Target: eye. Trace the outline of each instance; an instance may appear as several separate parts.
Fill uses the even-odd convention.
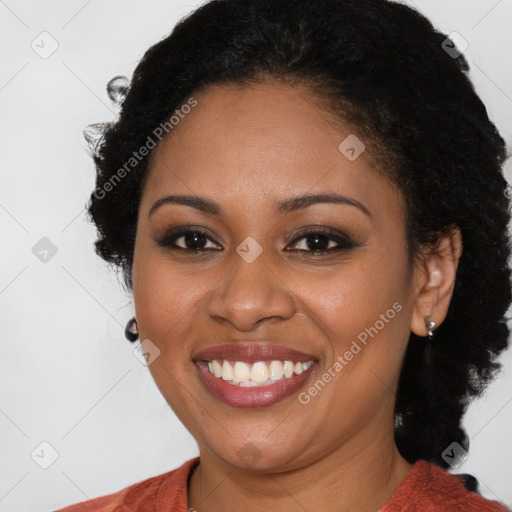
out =
[[[336,251],[347,250],[360,246],[361,245],[351,240],[348,236],[341,232],[328,228],[315,228],[303,232],[299,237],[295,239],[291,245],[297,245],[297,242],[302,242],[302,248],[296,249],[292,249],[292,251],[303,252],[308,252],[316,254],[331,253]]]
[[[168,233],[158,240],[158,245],[166,247],[172,250],[190,251],[199,253],[204,252],[208,252],[212,250],[220,250],[207,246],[208,242],[213,240],[206,231],[198,228],[181,229],[180,231]]]
[[[348,250],[362,245],[353,241],[345,234],[331,228],[320,228],[317,227],[304,231],[299,237],[294,239],[291,246],[302,244],[302,248],[287,249],[292,252],[297,252],[319,254],[330,253],[343,250]],[[175,230],[167,233],[157,241],[158,245],[173,250],[200,253],[206,253],[217,250],[223,250],[218,242],[203,229],[190,227],[192,228]]]

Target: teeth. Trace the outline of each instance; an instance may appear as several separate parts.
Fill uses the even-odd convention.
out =
[[[293,375],[295,367],[292,361],[286,360],[284,363],[283,367],[284,375],[286,378],[290,378]]]
[[[281,361],[279,360],[273,360],[269,362],[259,361],[251,364],[242,361],[230,362],[226,360],[216,360],[208,361],[208,370],[216,377],[242,387],[251,387],[268,385],[283,380],[290,378],[295,375],[299,375],[308,369],[313,365],[314,361],[300,362],[295,363],[290,360]]]
[[[221,378],[222,376],[222,367],[219,361],[218,360],[214,360],[212,361],[213,373],[211,369],[210,371],[216,376],[214,377]]]
[[[258,387],[258,383],[254,382],[250,380],[245,382],[240,382],[239,385],[241,387]]]
[[[221,374],[222,379],[228,381],[233,380],[233,371],[232,367],[229,363],[228,361],[224,361],[222,367],[222,376]]]
[[[253,364],[251,371],[251,379],[253,382],[260,383],[267,381],[269,377],[269,373],[267,365],[265,362],[257,362]]]
[[[282,361],[272,360],[269,366],[269,378],[272,380],[279,380],[283,378],[284,374],[283,368],[283,364],[280,362]]]
[[[234,364],[233,370],[234,382],[238,382],[240,383],[249,381],[251,377],[251,369],[247,363],[238,361]]]

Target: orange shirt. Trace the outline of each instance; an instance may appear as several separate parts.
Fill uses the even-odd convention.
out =
[[[477,494],[467,490],[459,478],[438,467],[431,464],[424,460],[419,460],[414,465],[391,499],[377,512],[509,512],[507,508],[496,501],[487,500]],[[130,511],[145,512],[188,512],[187,497],[187,485],[188,477],[199,462],[199,456],[186,462],[179,468],[131,485],[115,493],[85,501],[60,509],[55,512],[126,512]]]

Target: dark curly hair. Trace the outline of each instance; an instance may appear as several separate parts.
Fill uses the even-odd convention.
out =
[[[508,328],[504,318],[511,300],[508,233],[509,201],[502,167],[507,157],[506,146],[469,79],[467,62],[453,47],[446,35],[436,30],[426,18],[405,5],[384,0],[212,0],[177,23],[171,34],[150,48],[141,59],[126,90],[118,90],[124,98],[118,120],[104,125],[93,151],[97,174],[96,187],[86,208],[100,235],[95,244],[97,255],[123,271],[125,285],[133,292],[132,269],[138,210],[151,152],[119,176],[119,171],[149,139],[191,95],[212,84],[249,84],[272,80],[309,86],[313,97],[343,121],[353,123],[372,143],[373,152],[381,163],[379,169],[400,187],[407,204],[406,229],[410,257],[416,258],[439,240],[440,235],[455,227],[462,232],[463,249],[448,315],[429,344],[411,332],[400,376],[395,409],[395,441],[402,456],[412,463],[422,458],[447,469],[442,453],[453,441],[468,449],[469,440],[460,422],[471,399],[479,396],[501,366],[496,359],[508,345]]]

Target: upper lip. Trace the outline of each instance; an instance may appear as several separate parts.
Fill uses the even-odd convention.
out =
[[[289,360],[296,362],[316,361],[315,356],[267,341],[256,342],[252,341],[240,341],[235,344],[226,344],[209,347],[199,351],[193,356],[193,360],[197,361],[201,360],[210,361],[214,359],[220,359],[249,362],[279,360]]]

